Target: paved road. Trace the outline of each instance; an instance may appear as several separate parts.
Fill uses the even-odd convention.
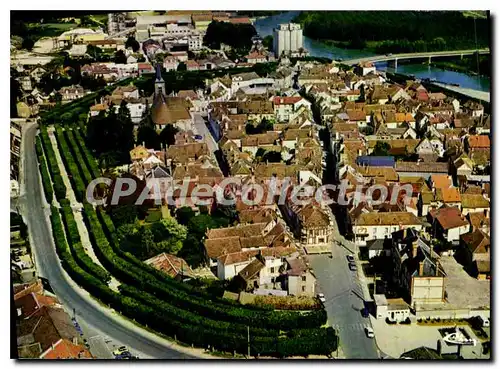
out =
[[[479,99],[488,102],[490,102],[490,92],[481,91],[472,89],[455,86],[453,86],[435,82],[437,83],[433,83],[433,84],[452,91],[460,93],[475,99]]]
[[[332,259],[325,255],[310,255],[308,258],[318,281],[318,291],[324,293],[326,300],[325,306],[330,324],[339,331],[340,343],[343,352],[347,359],[379,359],[375,340],[367,338],[363,328],[371,326],[370,319],[362,317],[360,310],[363,308],[363,291],[356,273],[349,270],[346,258],[347,252],[344,248],[335,246],[332,251]]]
[[[207,145],[211,153],[213,153],[218,150],[218,146],[213,137],[206,124],[205,120],[200,112],[194,112],[193,117],[194,127],[196,132],[194,133],[203,136],[203,140]]]
[[[147,357],[170,359],[192,359],[196,357],[180,352],[168,346],[167,341],[161,339],[102,308],[83,291],[70,280],[62,269],[56,254],[48,219],[50,210],[45,201],[41,184],[35,150],[36,125],[30,125],[25,128],[22,145],[23,175],[21,195],[20,199],[21,211],[29,229],[30,243],[33,247],[36,265],[39,276],[47,278],[57,296],[67,309],[75,309],[79,321],[87,337],[104,332],[110,338],[118,342],[122,342],[135,352],[142,353]]]
[[[475,49],[471,50],[467,50],[445,51],[432,52],[410,53],[406,53],[387,55],[380,55],[348,60],[343,61],[344,64],[351,65],[355,65],[361,62],[378,62],[394,60],[398,59],[407,59],[424,58],[444,56],[454,56],[469,55],[474,54],[477,50],[481,54],[489,54],[491,50],[487,49],[482,49],[478,50]]]

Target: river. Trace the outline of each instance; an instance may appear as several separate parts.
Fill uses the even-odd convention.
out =
[[[392,72],[413,75],[417,78],[426,78],[435,79],[441,82],[458,84],[462,87],[477,90],[490,92],[490,78],[482,76],[474,76],[463,73],[445,70],[438,68],[417,63],[411,63],[407,64],[399,63],[397,70],[390,67],[385,63],[377,63],[377,69]],[[314,40],[308,37],[304,36],[304,46],[309,52],[311,56],[345,60],[374,55],[374,53],[364,50],[343,49]],[[291,11],[272,16],[258,19],[254,23],[255,28],[262,38],[273,33],[273,28],[282,23],[288,23],[300,12],[296,11]]]

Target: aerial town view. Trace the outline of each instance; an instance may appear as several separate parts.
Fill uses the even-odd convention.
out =
[[[10,12],[10,170],[11,358],[112,360],[185,359],[264,360],[269,359],[328,360],[491,360],[490,296],[491,106],[490,99],[492,22],[489,11],[250,11],[246,10],[14,11]]]

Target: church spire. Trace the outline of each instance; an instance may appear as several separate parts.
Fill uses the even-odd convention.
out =
[[[155,83],[154,81],[155,87],[154,85],[155,91],[155,97],[160,95],[164,95],[165,93],[165,83],[162,77],[161,70],[161,65],[162,64],[158,63],[156,64]]]

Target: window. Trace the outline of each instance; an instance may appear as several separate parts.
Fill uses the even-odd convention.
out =
[[[302,292],[305,292],[306,291],[306,287],[304,286],[302,286]]]
[[[305,282],[306,280],[306,276],[302,276],[302,281]]]
[[[274,273],[275,272],[275,268],[273,267],[271,267],[270,270],[271,273]]]

